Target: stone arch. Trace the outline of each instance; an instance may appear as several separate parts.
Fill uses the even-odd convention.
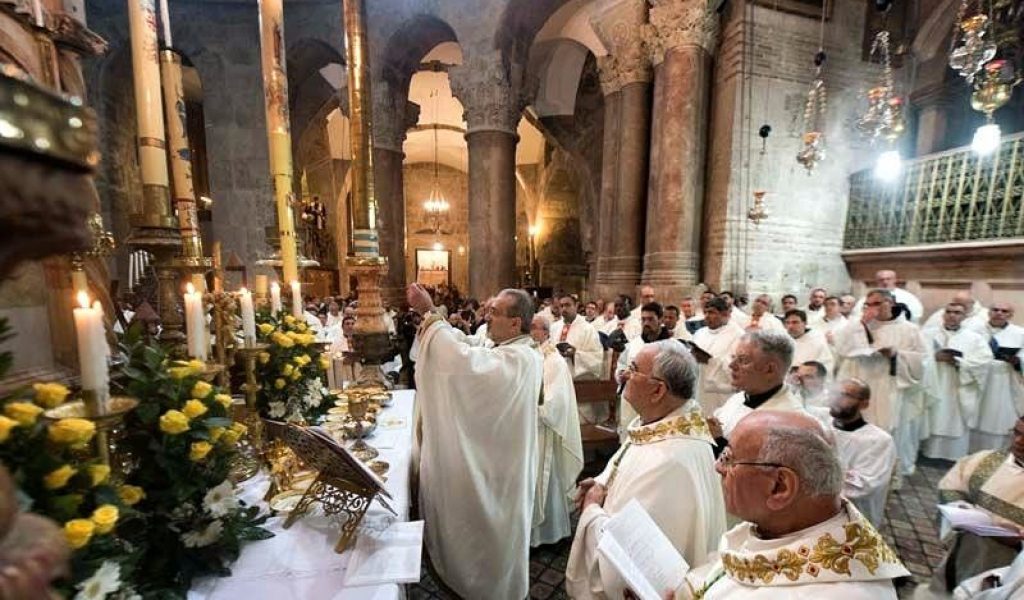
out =
[[[287,52],[287,71],[289,87],[289,105],[294,150],[298,140],[309,125],[318,124],[315,118],[318,115],[326,116],[331,110],[324,111],[325,105],[331,105],[331,109],[339,105],[339,92],[341,88],[336,88],[321,74],[321,70],[330,65],[344,65],[345,61],[333,46],[319,39],[302,38],[289,45]]]
[[[494,47],[500,51],[508,64],[527,65],[530,49],[537,35],[548,21],[566,1],[562,0],[518,0],[507,2],[495,29]]]
[[[528,70],[538,81],[537,93],[533,103],[536,114],[540,117],[573,115],[579,86],[590,50],[581,43],[570,39],[560,38],[536,43],[532,48]]]
[[[422,60],[433,48],[445,42],[459,42],[454,30],[447,22],[433,15],[422,13],[413,16],[399,26],[385,44],[381,69],[382,78],[396,88],[396,93],[407,92],[408,83],[414,73],[418,70]]]

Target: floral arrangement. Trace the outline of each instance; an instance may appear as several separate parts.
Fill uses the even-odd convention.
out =
[[[257,362],[257,377],[262,389],[258,397],[261,417],[294,422],[317,423],[334,403],[335,398],[325,386],[326,371],[330,366],[330,360],[323,356],[321,350],[307,324],[289,314],[278,320],[268,313],[261,313],[258,318],[257,335],[259,341],[268,344],[267,350],[260,353]]]

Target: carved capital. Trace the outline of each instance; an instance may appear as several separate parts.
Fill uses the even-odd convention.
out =
[[[515,134],[524,109],[535,87],[525,80],[522,67],[506,64],[497,51],[480,56],[472,56],[461,65],[452,67],[450,71],[450,77],[453,93],[463,105],[468,134],[478,131],[500,131]]]
[[[402,153],[408,129],[414,126],[418,120],[419,112],[419,106],[408,101],[405,94],[396,93],[389,84],[383,82],[375,83],[373,88],[374,114],[374,127],[373,134],[375,147]]]
[[[709,52],[713,50],[718,33],[718,16],[716,12],[708,10],[707,3],[701,0],[652,0],[649,12],[649,23],[645,28],[645,37],[648,41],[651,59],[654,65],[659,64],[664,60],[665,53],[670,49],[686,45],[700,46]]]
[[[609,0],[602,3],[595,9],[590,23],[598,36],[609,51],[608,55],[599,59],[599,69],[602,87],[605,94],[613,92],[628,84],[638,82],[647,82],[651,80],[651,68],[645,35],[645,30],[647,19],[647,7],[646,0]]]

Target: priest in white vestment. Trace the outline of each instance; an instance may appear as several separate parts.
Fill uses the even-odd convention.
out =
[[[696,381],[696,364],[684,347],[673,339],[645,345],[629,372],[624,395],[639,415],[629,426],[629,438],[619,449],[599,476],[581,483],[578,497],[582,509],[566,569],[566,586],[569,596],[578,600],[622,598],[625,583],[614,568],[598,553],[597,548],[609,519],[633,500],[637,500],[683,557],[694,564],[704,562],[714,549],[726,523],[721,487],[714,470],[713,443],[700,408],[692,398]]]
[[[663,313],[660,304],[654,302],[644,306],[641,312],[641,334],[629,340],[624,351],[620,353],[614,375],[617,382],[624,385],[628,377],[628,372],[639,353],[647,344],[663,340],[671,339],[670,334],[663,324]],[[625,442],[628,435],[628,427],[638,415],[625,399],[620,399],[618,414],[618,429],[621,442]]]
[[[590,324],[597,329],[599,333],[603,333],[608,336],[618,327],[619,321],[615,311],[615,304],[612,302],[607,302],[602,313]]]
[[[806,321],[809,328],[817,329],[824,320],[826,314],[825,305],[825,301],[827,297],[827,291],[823,288],[819,288],[812,289],[809,296],[807,306],[802,309],[806,316]]]
[[[978,329],[983,328],[988,318],[988,310],[979,302],[975,300],[969,291],[959,291],[951,298],[950,302],[960,304],[964,306],[966,310],[966,316],[962,324],[965,327]],[[922,330],[929,328],[938,328],[942,326],[945,312],[945,305],[931,314],[922,326]]]
[[[845,327],[848,321],[846,317],[840,313],[841,301],[838,297],[831,296],[825,299],[824,310],[824,314],[819,324],[817,325],[816,330],[823,334],[830,346],[834,346],[834,337],[837,331]]]
[[[692,335],[686,327],[685,322],[681,320],[681,313],[679,307],[672,305],[664,307],[663,325],[669,333],[672,339],[692,340]]]
[[[814,361],[824,365],[830,376],[834,375],[835,369],[833,352],[824,336],[819,331],[808,329],[807,317],[802,310],[797,309],[786,312],[784,324],[786,330],[792,339],[794,350],[792,366],[797,366],[810,361]]]
[[[904,305],[912,313],[908,320],[916,324],[923,319],[923,306],[919,299],[912,293],[897,286],[897,277],[895,272],[891,270],[879,270],[875,276],[876,289],[888,290],[893,296],[896,302]],[[861,318],[867,299],[866,295],[857,302],[848,318],[855,320]]]
[[[1024,414],[1024,377],[1021,370],[1021,365],[1024,358],[1024,328],[1010,322],[1014,315],[1013,306],[1005,302],[995,302],[989,310],[988,320],[977,329],[985,337],[993,351],[993,359],[989,362],[988,371],[982,390],[977,427],[971,431],[971,451],[1005,447],[1011,442],[1007,424]]]
[[[726,301],[720,298],[713,298],[704,307],[705,326],[697,331],[693,336],[692,343],[700,349],[692,349],[695,359],[701,364],[697,399],[703,410],[705,415],[712,415],[734,392],[729,367],[735,345],[744,332],[741,327],[732,322],[730,310]]]
[[[539,344],[539,350],[544,358],[543,399],[538,409],[537,483],[535,489],[534,517],[531,538],[531,546],[555,543],[571,535],[570,500],[576,488],[576,481],[584,465],[584,459],[578,410],[573,382],[568,366],[549,339],[551,325],[540,315],[533,317],[530,336]]]
[[[1024,535],[1024,433],[1024,419],[1017,419],[1015,423],[1009,449],[988,450],[976,453],[959,460],[938,483],[940,503],[958,502],[979,509],[993,520],[994,524],[1018,530]],[[935,571],[930,587],[935,592],[950,592],[961,581],[984,571],[1009,564],[1021,549],[1021,538],[982,537],[969,532],[953,530],[944,540],[950,549],[943,562]]]
[[[732,386],[739,391],[730,397],[724,405],[714,412],[712,424],[719,447],[723,446],[722,438],[729,440],[738,423],[750,413],[760,410],[791,411],[811,414],[822,423],[823,429],[829,427],[827,410],[807,411],[802,400],[785,382],[792,360],[793,344],[786,333],[773,331],[755,331],[744,334],[736,345],[730,368]]]
[[[869,292],[863,314],[836,334],[835,350],[841,362],[837,374],[839,378],[857,378],[868,384],[872,391],[872,401],[865,414],[867,420],[893,435],[899,455],[899,473],[907,476],[914,472],[920,438],[920,421],[923,417],[923,400],[920,385],[923,374],[923,361],[926,351],[919,327],[893,312],[894,300],[890,290],[879,289]]]
[[[551,324],[551,341],[569,364],[574,381],[596,380],[600,377],[604,355],[604,349],[597,331],[582,315],[578,314],[578,301],[570,295],[565,295],[557,300],[560,307],[562,319]]]
[[[870,404],[871,389],[864,383],[853,378],[838,382],[832,389],[830,410],[837,454],[844,471],[843,496],[854,503],[860,512],[877,528],[882,526],[892,473],[897,459],[895,443],[890,435],[880,428],[865,421],[861,412]]]
[[[715,557],[704,565],[692,560],[697,567],[690,571],[675,598],[713,600],[769,600],[792,599],[837,600],[897,600],[893,579],[910,576],[896,554],[852,504],[842,499],[843,470],[819,423],[805,414],[790,412],[758,411],[745,418],[736,428],[729,446],[719,458],[717,469],[722,477],[727,511],[745,521],[724,534]]]
[[[450,327],[442,317],[432,314],[425,318],[415,341],[417,400],[421,433],[419,453],[419,511],[425,522],[424,541],[430,560],[442,581],[461,597],[521,600],[527,596],[529,587],[529,546],[533,513],[537,462],[537,419],[543,379],[543,359],[528,334],[533,315],[533,300],[522,290],[503,290],[491,305],[489,334],[495,347],[469,346],[464,335]],[[419,313],[434,312],[430,296],[423,288],[413,283],[406,292],[410,306]]]
[[[744,329],[749,325],[750,319],[750,315],[743,311],[740,307],[736,305],[734,294],[730,291],[723,291],[717,296],[726,302],[730,312],[730,320],[739,326]]]
[[[754,298],[752,306],[752,311],[749,321],[745,327],[745,331],[761,330],[766,331],[771,330],[780,331],[784,331],[785,327],[780,319],[771,313],[771,297],[766,294],[761,294]]]
[[[926,328],[923,333],[928,351],[924,363],[923,389],[929,436],[923,444],[922,452],[926,457],[955,461],[968,454],[970,430],[977,427],[982,385],[988,372],[988,368],[993,356],[987,340],[979,333],[962,325],[966,316],[966,306],[952,302],[946,305],[943,324],[936,328]]]
[[[703,310],[702,305],[698,305],[697,300],[689,296],[680,301],[681,318],[686,329],[692,336],[695,332],[705,325]]]
[[[830,409],[831,401],[826,384],[828,377],[828,372],[823,364],[813,361],[809,361],[796,366],[796,372],[791,376],[794,381],[794,388],[803,400],[805,408],[819,408]]]

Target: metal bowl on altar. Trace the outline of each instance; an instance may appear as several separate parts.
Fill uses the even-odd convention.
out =
[[[370,396],[369,399],[370,403],[385,407],[391,406],[393,402],[393,397],[391,393],[387,392],[377,393]]]
[[[370,436],[376,428],[376,422],[365,418],[360,420],[352,419],[347,421],[342,424],[342,428],[346,438],[353,439],[361,439]]]

